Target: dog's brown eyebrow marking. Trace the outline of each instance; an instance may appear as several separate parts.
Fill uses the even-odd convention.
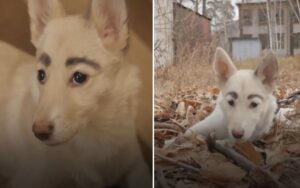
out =
[[[70,66],[80,64],[85,64],[90,66],[96,69],[99,69],[100,67],[100,65],[94,61],[83,57],[70,57],[72,58],[68,58],[66,62],[66,66]]]
[[[38,59],[40,63],[44,64],[45,66],[49,66],[51,63],[51,59],[49,55],[45,53],[42,53],[39,57]]]
[[[238,94],[236,92],[232,91],[230,92],[229,92],[225,95],[228,96],[226,95],[230,95],[235,99],[239,98],[238,97]]]
[[[265,99],[263,97],[257,94],[252,94],[248,96],[248,99],[252,99],[256,97],[260,98],[261,100]]]

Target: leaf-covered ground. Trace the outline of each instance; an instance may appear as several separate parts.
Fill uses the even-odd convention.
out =
[[[201,65],[204,70],[197,67],[198,70],[190,70],[190,68],[197,68],[193,65],[188,65],[185,71],[184,67],[169,67],[157,71],[155,78],[156,89],[155,94],[155,173],[156,187],[168,188],[195,187],[269,187],[300,187],[300,99],[296,100],[289,104],[283,104],[280,108],[272,131],[259,140],[254,143],[244,143],[236,144],[232,147],[234,152],[243,157],[253,165],[264,172],[247,169],[232,158],[213,148],[204,138],[199,135],[193,135],[189,137],[182,136],[185,130],[197,122],[203,119],[213,111],[217,97],[220,91],[215,85],[213,76],[210,65]],[[300,90],[299,86],[300,70],[300,63],[299,58],[286,58],[280,60],[280,75],[277,88],[274,94],[280,100],[287,98],[292,94]],[[241,63],[240,67],[245,68],[253,68],[257,62],[252,62]],[[180,86],[176,85],[179,79]]]

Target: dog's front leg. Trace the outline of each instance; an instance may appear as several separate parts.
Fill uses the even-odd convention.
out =
[[[96,169],[88,168],[81,168],[81,169],[75,172],[73,176],[77,186],[81,188],[102,188],[106,187],[105,182],[102,176],[98,172]]]
[[[10,187],[15,188],[42,188],[40,187],[47,188],[52,188],[53,186],[52,182],[47,180],[47,179],[49,176],[45,174],[45,172],[38,168],[32,167],[28,167],[24,168],[20,168],[16,173],[14,177],[12,178]]]
[[[200,134],[205,137],[208,137],[213,131],[215,134],[215,136],[217,140],[219,140],[226,139],[228,136],[227,125],[227,121],[224,117],[224,115],[219,105],[217,105],[214,111],[206,118],[198,123],[194,125],[186,131],[185,135],[188,135],[196,133],[196,134]]]
[[[137,160],[137,162],[135,166],[126,177],[125,179],[127,187],[130,188],[142,188],[140,187],[147,188],[151,188],[152,186],[152,182],[151,173],[143,157],[142,158],[142,154],[140,154]]]

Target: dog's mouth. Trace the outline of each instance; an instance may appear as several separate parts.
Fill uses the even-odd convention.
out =
[[[52,147],[58,146],[68,143],[71,139],[72,141],[72,139],[76,133],[72,135],[67,138],[61,139],[59,139],[53,135],[47,140],[41,141],[46,145]]]
[[[234,137],[231,133],[230,137],[232,138],[229,140],[232,140],[238,143],[241,143],[249,141],[253,141],[254,140],[250,137],[252,136],[243,135],[242,137],[238,138]]]
[[[75,135],[77,135],[84,126],[83,125],[85,124],[82,124],[82,125],[77,128],[79,129],[74,129],[70,130],[70,129],[67,131],[63,129],[55,129],[51,134],[46,136],[47,137],[43,137],[40,135],[36,135],[34,132],[35,136],[39,139],[39,141],[48,146],[53,147],[63,145],[69,142],[73,139],[74,139]]]
[[[48,146],[53,147],[57,146],[62,145],[68,142],[70,139],[63,141],[55,141],[51,140],[43,141],[44,144]]]
[[[249,141],[247,139],[243,138],[238,139],[234,138],[234,141],[237,143],[243,143]]]

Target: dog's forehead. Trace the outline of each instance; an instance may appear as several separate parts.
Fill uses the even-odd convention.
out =
[[[240,97],[241,96],[247,97],[248,95],[257,94],[264,94],[265,90],[262,84],[260,79],[257,77],[255,75],[253,70],[239,70],[231,76],[228,80],[224,86],[223,91],[224,89],[224,93],[233,92],[237,93]]]
[[[59,58],[82,57],[94,59],[98,60],[101,64],[109,55],[95,29],[92,28],[84,18],[77,16],[71,16],[63,18],[52,20],[47,26],[43,35],[43,39],[41,41],[41,47],[42,51],[48,54],[54,58]]]

